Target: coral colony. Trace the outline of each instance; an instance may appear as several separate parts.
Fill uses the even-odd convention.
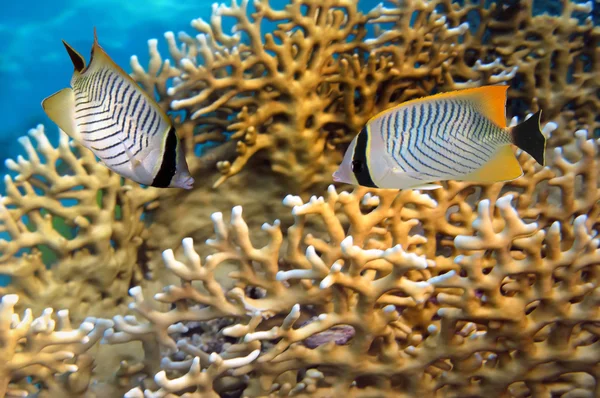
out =
[[[192,20],[196,35],[165,33],[170,58],[164,61],[154,40],[149,40],[150,62],[146,70],[132,57],[132,76],[147,92],[156,92],[162,109],[187,111],[174,117],[196,184],[192,191],[147,188],[123,179],[97,162],[92,153],[62,134],[57,148],[50,144],[41,125],[19,140],[27,155],[6,162],[16,176],[7,176],[0,207],[1,229],[8,239],[0,241],[0,272],[11,280],[0,292],[0,397],[455,397],[600,397],[600,345],[599,152],[600,29],[591,20],[593,2],[562,2],[560,15],[534,14],[533,1],[453,3],[442,0],[409,0],[381,5],[366,13],[357,10],[354,0],[293,0],[280,10],[258,0],[250,12],[247,1],[215,6],[210,21]],[[372,115],[394,104],[437,92],[504,82],[510,85],[507,115],[512,126],[543,108],[542,132],[548,139],[545,168],[524,152],[515,152],[525,175],[507,183],[482,184],[449,181],[436,191],[370,189],[328,185],[348,143]],[[230,33],[221,29],[224,18],[235,25]],[[274,22],[267,32],[264,21]]]

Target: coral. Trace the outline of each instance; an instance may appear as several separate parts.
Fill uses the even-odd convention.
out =
[[[0,371],[0,397],[21,397],[41,391],[48,396],[80,396],[88,390],[94,360],[87,352],[100,340],[105,330],[112,326],[112,322],[104,319],[88,318],[76,329],[72,328],[67,310],[57,311],[57,321],[52,318],[53,309],[45,309],[42,315],[34,319],[30,309],[26,309],[22,319],[14,311],[19,296],[10,294],[3,296],[0,302]]]
[[[298,196],[287,196],[283,203],[291,208],[294,221],[284,236],[279,220],[262,226],[268,243],[257,247],[239,207],[234,208],[228,225],[220,212],[212,215],[216,237],[206,243],[216,251],[202,261],[190,237],[183,240],[184,261],[176,260],[172,250],[163,252],[164,265],[182,281],[168,286],[150,302],[139,287],[131,290],[132,308],[139,318],[115,316],[114,328],[106,332],[106,341],[117,345],[142,340],[146,354],[138,369],[146,374],[156,374],[155,384],[131,390],[128,397],[187,393],[193,396],[239,394],[246,396],[367,396],[371,394],[443,396],[523,395],[537,393],[590,392],[591,369],[597,365],[598,279],[599,256],[597,230],[599,192],[597,180],[598,146],[583,130],[575,133],[580,159],[570,162],[558,150],[543,169],[524,153],[518,153],[526,177],[503,184],[476,185],[468,182],[449,182],[447,189],[432,191],[433,197],[414,191],[356,190],[338,194],[332,185],[325,197],[313,197],[306,203]],[[216,332],[203,330],[193,325],[221,320]],[[233,287],[221,282],[222,267],[234,281]],[[549,136],[557,127],[552,122],[542,129]],[[551,193],[535,192],[540,186],[553,187]],[[170,305],[166,312],[155,307],[157,303]]]
[[[68,137],[61,132],[60,141],[56,149],[51,145],[41,125],[29,131],[29,136],[18,139],[27,154],[28,160],[21,156],[15,161],[7,159],[6,166],[19,174],[14,178],[5,176],[6,192],[0,203],[0,231],[6,234],[0,242],[0,273],[11,277],[10,285],[0,289],[0,293],[18,293],[22,306],[38,311],[50,303],[57,308],[69,309],[74,320],[80,321],[88,315],[107,316],[126,301],[129,286],[141,284],[148,271],[138,261],[138,252],[143,242],[146,229],[142,216],[144,211],[156,205],[151,203],[159,196],[157,190],[122,183],[122,178],[97,162],[92,152],[68,141]],[[29,138],[34,138],[37,149]]]
[[[166,313],[154,310],[144,298],[141,289],[133,288],[131,293],[135,300],[131,307],[147,321],[141,322],[116,316],[114,331],[107,332],[106,338],[109,343],[122,343],[141,338],[146,347],[162,347],[167,352],[182,351],[195,357],[183,361],[175,359],[161,361],[167,370],[190,369],[189,375],[170,381],[163,371],[156,376],[157,394],[174,393],[193,386],[198,394],[223,394],[244,387],[243,376],[252,370],[252,380],[244,394],[255,396],[265,389],[257,382],[272,384],[284,372],[277,369],[294,370],[294,364],[280,365],[270,361],[291,344],[341,323],[354,329],[352,343],[366,348],[372,340],[392,332],[385,325],[399,316],[394,314],[394,305],[415,306],[429,298],[434,291],[426,281],[419,281],[419,271],[428,267],[425,258],[406,253],[400,246],[385,251],[374,249],[364,251],[353,245],[353,238],[361,246],[375,225],[391,214],[390,204],[395,195],[388,195],[382,201],[381,208],[355,219],[353,237],[346,238],[342,224],[335,218],[334,207],[338,201],[344,205],[346,215],[351,216],[359,207],[358,197],[344,193],[338,196],[331,187],[327,203],[319,198],[306,205],[296,206],[294,212],[297,222],[289,231],[287,255],[280,259],[283,241],[279,222],[262,226],[270,239],[266,246],[259,248],[252,246],[240,207],[233,208],[231,224],[226,226],[220,213],[213,214],[216,238],[206,243],[219,250],[202,264],[190,238],[183,241],[187,262],[176,261],[171,250],[164,252],[165,265],[181,279],[181,286],[170,286],[155,297],[158,301],[171,304],[172,310]],[[209,354],[203,352],[183,339],[176,342],[171,334],[186,332],[185,322],[207,321],[222,318],[233,318],[230,326],[222,328],[223,335],[241,340],[224,347],[222,352]],[[322,216],[330,232],[331,243],[315,239],[305,255],[299,252],[303,225],[307,216],[312,213]],[[225,292],[215,278],[218,267],[231,260],[238,265],[238,270],[229,275],[237,281],[235,288]],[[291,328],[299,318],[327,313],[327,320],[322,316],[305,326],[309,331],[299,334]],[[260,340],[275,340],[280,338],[280,342],[259,356],[266,343]],[[341,272],[343,257],[350,263],[347,279]],[[279,272],[281,262],[297,267],[295,271]],[[385,269],[388,275],[374,280],[373,269]],[[406,238],[406,247],[419,243],[420,237]],[[303,283],[292,283],[287,281],[302,277],[316,280]],[[274,325],[283,324],[268,331],[259,331],[257,327],[268,330],[264,324]],[[287,204],[299,203],[299,197],[288,197]],[[416,273],[414,281],[406,277],[413,269]],[[373,205],[380,200],[375,197],[366,199]],[[381,265],[366,265],[377,260]],[[199,373],[199,367],[207,368],[206,372]],[[200,282],[203,288],[194,288]],[[251,366],[255,360],[260,362],[255,366]],[[431,200],[423,205],[432,205]]]
[[[217,251],[202,262],[190,237],[183,240],[184,260],[179,262],[170,249],[162,254],[166,267],[180,278],[181,284],[167,286],[154,300],[171,305],[167,312],[156,310],[138,287],[131,290],[134,301],[131,307],[141,319],[117,317],[105,337],[109,343],[120,344],[141,339],[147,349],[145,370],[158,366],[157,346],[162,349],[161,370],[155,376],[156,387],[130,390],[127,397],[176,396],[221,396],[234,393],[249,397],[276,396],[416,396],[489,396],[577,391],[598,394],[590,384],[600,356],[596,324],[600,319],[598,285],[600,250],[596,232],[590,229],[587,214],[568,219],[566,229],[557,221],[543,229],[538,223],[523,221],[509,193],[494,201],[479,200],[469,235],[459,234],[453,239],[456,253],[449,257],[423,255],[424,246],[433,243],[414,231],[420,223],[409,215],[436,211],[438,203],[417,191],[370,191],[364,188],[338,194],[332,186],[325,197],[313,197],[307,204],[294,195],[283,200],[292,210],[295,220],[284,240],[279,221],[262,226],[270,241],[263,247],[254,246],[240,207],[233,208],[229,225],[218,212],[212,215],[216,237],[206,242]],[[221,334],[231,340],[213,352],[205,352],[190,338],[188,325],[219,319],[230,320],[221,326]],[[232,289],[224,289],[215,278],[219,267],[230,262],[237,266],[229,276],[237,282]],[[318,236],[305,232],[308,221],[324,223],[328,234]],[[438,269],[442,257],[446,260],[446,269]],[[565,238],[560,229],[572,232]]]
[[[215,252],[202,261],[191,239],[183,240],[184,261],[177,261],[172,250],[163,253],[166,268],[180,280],[155,296],[155,304],[144,297],[147,288],[138,286],[129,290],[135,315],[117,315],[103,337],[106,343],[123,347],[121,352],[132,352],[131,344],[140,342],[145,354],[138,363],[135,358],[122,362],[113,384],[132,389],[126,396],[175,396],[187,393],[196,396],[263,396],[276,395],[320,396],[389,394],[456,396],[502,394],[515,397],[534,393],[589,394],[595,389],[592,369],[597,363],[597,300],[598,250],[597,227],[599,190],[597,183],[598,141],[587,139],[587,131],[577,131],[575,147],[580,159],[567,160],[558,148],[543,169],[524,153],[518,154],[526,176],[509,183],[480,186],[466,182],[449,182],[446,189],[433,191],[430,196],[414,190],[398,192],[357,188],[350,194],[329,188],[326,197],[314,197],[306,202],[297,196],[286,196],[284,205],[292,208],[293,225],[283,229],[280,221],[263,225],[263,236],[254,236],[242,216],[242,207],[235,207],[228,225],[220,212],[211,216],[216,237],[206,242]],[[545,135],[552,135],[557,126],[551,122],[543,127]],[[56,388],[66,389],[57,377]],[[49,374],[45,385],[53,384]],[[540,187],[553,189],[545,194]]]

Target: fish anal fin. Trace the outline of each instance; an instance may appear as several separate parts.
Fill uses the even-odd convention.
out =
[[[493,123],[502,128],[506,127],[506,115],[505,113],[508,85],[490,85],[476,88],[464,89],[441,93],[408,101],[402,103],[394,107],[385,110],[372,117],[370,121],[388,112],[398,108],[425,102],[443,100],[467,100],[471,102],[479,112],[492,121]]]
[[[124,150],[124,151],[130,162],[133,169],[135,169],[141,166],[142,162],[134,156],[134,155],[131,151],[127,146],[127,145],[124,139],[121,142],[123,146]]]
[[[57,124],[59,128],[76,141],[81,142],[81,137],[75,126],[74,117],[74,94],[72,88],[65,88],[46,98],[42,102],[42,106],[45,112],[52,121]]]
[[[443,187],[440,185],[431,183],[427,180],[423,181],[423,174],[418,172],[412,171],[404,171],[396,167],[392,167],[391,171],[395,178],[399,186],[393,188],[402,189],[409,189],[432,190],[437,189]]]
[[[522,169],[510,145],[504,145],[497,150],[497,151],[487,163],[480,168],[456,180],[484,182],[497,182],[513,180],[523,175]]]

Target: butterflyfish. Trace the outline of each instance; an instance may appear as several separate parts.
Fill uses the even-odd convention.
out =
[[[181,142],[170,119],[153,98],[142,89],[124,70],[119,67],[99,45],[95,28],[94,37],[89,66],[79,53],[63,40],[64,45],[75,69],[71,81],[71,86],[63,89],[43,100],[42,106],[47,115],[69,136],[90,150],[110,169],[122,176],[141,184],[162,188],[171,187],[189,189],[193,187],[194,180],[190,175]]]
[[[482,182],[510,181],[523,175],[523,171],[514,153],[512,144],[521,149],[533,157],[539,164],[544,165],[546,140],[540,129],[541,110],[523,122],[513,127],[507,127],[505,112],[508,86],[485,86],[479,88],[459,90],[430,96],[406,102],[382,112],[371,118],[351,142],[338,169],[333,175],[333,181],[384,189],[436,189],[442,186],[432,182],[451,180]]]

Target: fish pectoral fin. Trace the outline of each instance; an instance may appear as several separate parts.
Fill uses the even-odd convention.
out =
[[[42,106],[45,112],[52,121],[57,124],[59,128],[76,141],[81,142],[81,137],[76,128],[74,120],[74,94],[72,88],[65,88],[46,98],[42,102]]]
[[[412,171],[404,171],[397,167],[393,167],[391,170],[394,175],[398,177],[410,178],[414,180],[422,180],[422,174],[418,172]],[[422,182],[424,183],[409,186],[403,189],[411,189],[432,190],[442,188],[442,186],[437,184],[433,184],[428,182]]]
[[[137,167],[141,166],[141,161],[136,158],[135,156],[127,146],[124,139],[122,139],[121,142],[123,146],[124,150],[124,151],[130,162],[133,169],[137,168]]]
[[[433,190],[438,189],[443,187],[441,185],[433,184],[422,184],[424,185],[419,185],[410,187],[410,189],[430,190]]]
[[[478,169],[460,178],[456,180],[483,182],[500,182],[513,180],[523,175],[522,169],[510,145],[505,145],[500,147],[488,162]]]

